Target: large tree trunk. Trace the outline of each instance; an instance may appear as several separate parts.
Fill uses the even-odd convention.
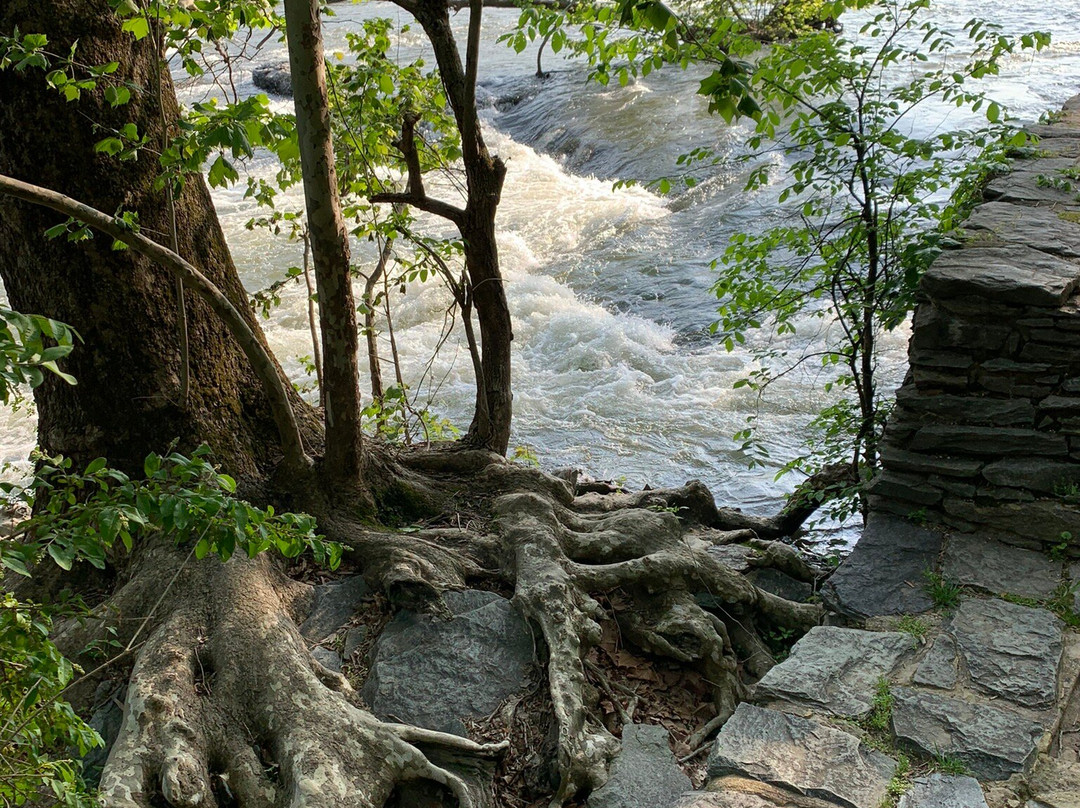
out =
[[[278,458],[276,430],[264,393],[239,348],[207,306],[196,299],[187,305],[192,381],[186,409],[180,397],[181,359],[174,280],[160,268],[131,252],[113,251],[108,237],[73,245],[63,238],[47,241],[43,231],[64,219],[46,209],[0,198],[0,273],[14,309],[47,315],[76,327],[88,349],[79,347],[64,363],[81,384],[73,388],[51,377],[37,391],[40,440],[45,451],[61,451],[82,460],[102,455],[124,468],[141,468],[142,458],[177,438],[185,449],[204,441],[232,472],[245,476],[269,470]],[[152,186],[160,168],[150,151],[127,163],[95,152],[93,145],[112,128],[134,121],[154,145],[161,142],[160,96],[167,121],[175,120],[177,109],[169,72],[161,70],[152,36],[138,42],[124,32],[106,0],[6,0],[0,6],[0,30],[47,33],[51,52],[65,54],[77,39],[79,60],[92,65],[116,61],[121,65],[116,77],[138,86],[129,104],[113,110],[103,99],[101,89],[70,103],[46,86],[41,71],[0,71],[0,172],[57,190],[104,211],[135,210],[144,233],[155,235],[170,232],[164,193]],[[261,338],[261,332],[242,288],[202,176],[189,177],[177,201],[179,252],[224,292]],[[307,412],[308,435],[316,435]]]

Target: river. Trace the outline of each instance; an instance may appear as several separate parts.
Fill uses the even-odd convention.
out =
[[[811,416],[827,401],[815,372],[797,373],[771,388],[763,399],[732,385],[754,366],[747,352],[728,352],[707,333],[716,312],[711,265],[734,232],[759,230],[779,217],[774,188],[743,192],[744,169],[732,162],[719,166],[695,189],[666,197],[635,187],[613,190],[613,181],[654,178],[674,171],[677,156],[699,145],[736,157],[747,132],[709,115],[696,90],[699,74],[669,69],[624,86],[588,83],[584,66],[546,54],[547,80],[535,78],[535,45],[519,55],[495,40],[513,25],[516,11],[485,11],[479,92],[490,145],[507,163],[508,172],[497,222],[502,265],[514,321],[514,446],[528,446],[545,468],[573,465],[599,478],[624,479],[630,487],[675,485],[696,477],[712,488],[718,502],[761,513],[773,511],[795,479],[773,480],[778,466],[801,450]],[[1033,119],[1080,91],[1080,0],[1053,3],[1022,0],[1005,4],[974,0],[951,0],[934,13],[957,32],[968,17],[984,15],[1013,33],[1035,29],[1052,30],[1055,44],[1042,54],[1011,57],[992,85],[994,97],[1021,119]],[[404,298],[394,297],[395,328],[408,384],[422,402],[434,393],[433,410],[464,428],[471,412],[473,392],[469,357],[455,337],[431,360],[442,333],[446,295],[432,283],[410,285]],[[255,210],[236,188],[215,193],[215,201],[243,280],[250,291],[263,288],[301,260],[298,246],[243,227]],[[269,341],[288,372],[299,379],[304,371],[297,357],[311,353],[303,287],[290,285],[265,326]],[[388,3],[338,4],[326,30],[330,49],[363,17],[385,15],[406,23],[406,15]],[[6,413],[0,419],[4,459],[18,462],[33,444],[33,417]],[[753,414],[772,460],[750,470],[733,436]],[[887,336],[884,383],[896,387],[904,373],[907,332],[902,328]],[[916,127],[961,126],[969,120],[954,109],[926,109]],[[417,28],[401,38],[400,58],[409,59],[421,46]],[[285,59],[283,45],[270,43],[259,62]],[[370,245],[356,244],[355,259],[369,264],[375,259]],[[181,89],[185,101],[201,97],[207,89],[197,84]],[[273,172],[267,158],[248,167],[255,175]],[[256,92],[247,73],[240,74],[240,93]],[[784,167],[778,159],[772,176],[780,183]],[[428,232],[447,232],[443,226],[428,221]],[[814,334],[800,331],[795,340],[814,340]]]

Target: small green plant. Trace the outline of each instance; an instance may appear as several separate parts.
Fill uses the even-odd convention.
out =
[[[947,755],[937,755],[931,761],[931,766],[935,771],[945,774],[959,776],[965,776],[970,774],[970,771],[966,764],[958,758]]]
[[[1051,546],[1048,550],[1048,554],[1053,561],[1063,562],[1067,556],[1067,552],[1073,540],[1073,534],[1069,531],[1062,531],[1059,535],[1059,542]]]
[[[927,623],[920,618],[909,615],[904,615],[897,624],[896,629],[902,632],[907,633],[916,638],[921,640],[925,637],[929,629]]]
[[[925,576],[924,590],[937,608],[949,610],[956,607],[959,603],[961,592],[961,586],[954,581],[946,578],[938,572],[926,571]]]
[[[1044,174],[1038,174],[1035,179],[1037,187],[1052,189],[1067,193],[1073,192],[1074,188],[1072,184],[1067,178],[1058,176],[1052,176]]]
[[[792,648],[801,635],[794,629],[780,627],[766,632],[762,638],[775,660],[780,663],[789,657]]]
[[[918,525],[923,525],[927,523],[928,519],[928,512],[926,508],[921,508],[912,511],[907,515],[908,520]]]
[[[881,803],[881,808],[895,808],[900,798],[912,787],[912,765],[908,757],[902,753],[897,753],[896,758],[897,766],[893,776],[887,786],[887,792]]]
[[[864,722],[867,729],[873,731],[887,733],[890,729],[895,698],[892,693],[890,682],[884,677],[880,677],[876,683],[874,695],[871,704],[871,709]]]
[[[519,445],[514,447],[513,456],[513,461],[532,466],[539,467],[539,460],[534,448],[529,445]]]
[[[1065,114],[1063,110],[1048,110],[1041,113],[1037,123],[1044,125],[1049,125],[1061,122],[1064,118]]]

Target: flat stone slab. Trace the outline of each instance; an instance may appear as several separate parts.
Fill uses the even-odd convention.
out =
[[[318,642],[337,632],[352,617],[361,601],[371,592],[363,577],[358,575],[340,581],[319,585],[314,588],[314,601],[310,612],[300,627],[301,634],[309,641]]]
[[[534,639],[525,621],[506,599],[492,592],[468,590],[444,594],[444,601],[454,616],[450,621],[402,610],[387,625],[373,648],[369,676],[362,689],[363,698],[381,720],[391,719],[465,736],[463,718],[489,715],[505,698],[524,688],[533,659]]]
[[[717,790],[689,792],[683,795],[672,808],[836,808],[835,802],[814,799],[755,781],[742,778],[729,777],[709,786]],[[728,788],[736,781],[736,788]]]
[[[1061,563],[1052,561],[1048,556],[1037,551],[1017,547],[986,538],[977,533],[969,534],[956,533],[952,535],[945,549],[941,574],[947,579],[997,594],[1006,593],[1030,598],[1045,599],[1052,595],[1060,583]]]
[[[1058,308],[1072,295],[1080,281],[1080,267],[1027,246],[1010,245],[997,247],[970,247],[942,252],[922,278],[920,287],[930,298],[979,297],[1007,304]]]
[[[914,652],[917,640],[909,634],[894,632],[875,632],[829,626],[818,626],[813,628],[796,643],[787,659],[770,670],[757,685],[756,695],[758,699],[773,699],[820,708],[840,717],[861,718],[870,712],[877,682],[880,678],[889,676],[903,660]]]
[[[675,805],[681,796],[692,788],[692,783],[680,768],[668,744],[668,731],[661,726],[637,724],[624,725],[621,751],[613,762],[609,781],[589,796],[589,808],[668,808]]]
[[[916,684],[946,690],[950,690],[956,686],[958,675],[957,668],[958,654],[955,641],[949,634],[941,634],[934,639],[928,651],[918,666],[912,680]]]
[[[898,808],[987,808],[987,804],[980,784],[974,778],[966,776],[945,775],[940,773],[935,773],[928,776],[915,778],[910,789],[899,800]]]
[[[947,755],[963,762],[979,780],[1003,780],[1015,773],[1026,771],[1035,760],[1038,742],[1044,731],[1042,725],[1007,707],[973,702],[909,688],[894,688],[893,731],[899,743],[909,745],[930,756]]]
[[[896,516],[872,512],[862,536],[852,552],[824,586],[823,594],[829,606],[845,614],[863,618],[880,615],[914,614],[930,610],[934,606],[923,587],[925,573],[933,569],[942,544],[942,535]]]
[[[1045,176],[1054,179],[1058,177],[1065,178],[1053,170],[1046,171],[1036,170],[1012,171],[1011,173],[992,179],[984,191],[986,199],[1011,203],[1017,203],[1035,207],[1045,207],[1066,208],[1077,205],[1077,191],[1059,188],[1044,184],[1039,178]],[[1076,182],[1069,182],[1075,189]]]
[[[885,755],[862,745],[857,737],[812,720],[742,703],[721,730],[708,760],[708,774],[713,777],[738,774],[779,786],[801,794],[834,802],[846,808],[880,808],[897,763]]]
[[[1056,700],[1059,668],[1063,650],[1063,622],[1045,609],[1032,608],[995,599],[984,600],[968,598],[961,603],[950,621],[949,630],[955,638],[975,688],[987,694],[1005,699],[1019,705],[1035,709],[1052,707]]]
[[[977,207],[963,225],[971,238],[978,238],[978,233],[990,233],[995,237],[1007,242],[1025,244],[1040,251],[1066,258],[1080,257],[1080,225],[1061,218],[1056,212],[1043,208],[1035,208],[1003,202],[989,202]]]

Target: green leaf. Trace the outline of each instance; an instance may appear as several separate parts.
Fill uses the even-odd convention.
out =
[[[124,21],[122,25],[122,30],[132,33],[136,40],[141,40],[149,35],[149,24],[147,19],[141,15],[131,17]]]

